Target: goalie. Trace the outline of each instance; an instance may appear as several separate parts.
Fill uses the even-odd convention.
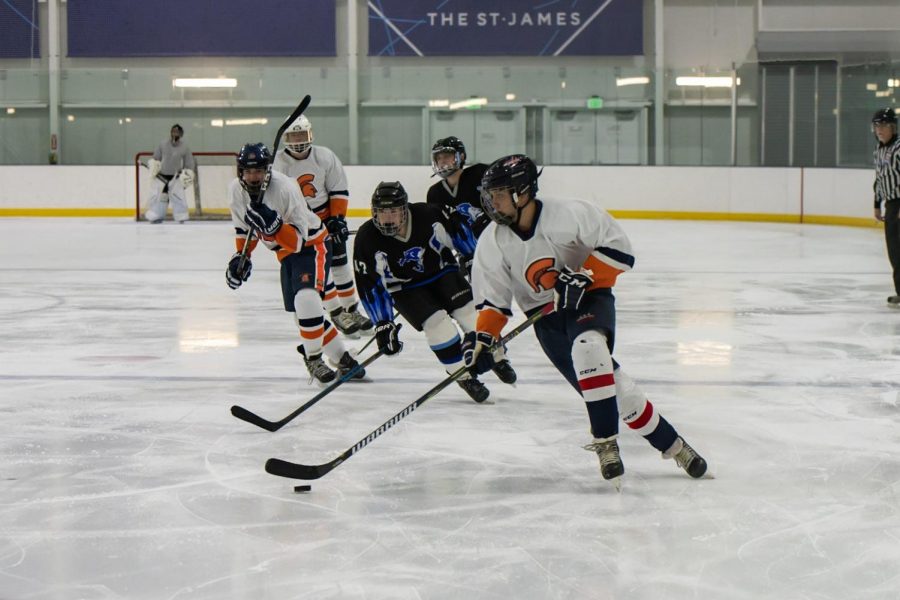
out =
[[[180,124],[174,124],[170,131],[170,137],[160,143],[147,165],[152,184],[152,193],[147,210],[144,215],[147,220],[154,224],[162,223],[166,215],[169,201],[171,201],[174,220],[180,223],[187,221],[189,216],[185,192],[186,188],[193,185],[196,168],[195,160],[187,144],[183,141],[184,131]]]

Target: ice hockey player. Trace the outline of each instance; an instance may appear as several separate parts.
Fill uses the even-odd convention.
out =
[[[269,249],[275,252],[280,264],[281,289],[285,310],[292,314],[300,333],[301,344],[297,349],[303,357],[311,378],[323,385],[357,367],[358,363],[346,350],[334,327],[324,318],[321,299],[330,266],[330,241],[327,230],[302,197],[294,180],[274,170],[263,195],[262,188],[272,155],[263,143],[249,143],[242,146],[237,161],[238,177],[229,184],[228,194],[237,250],[231,258],[226,269],[226,283],[234,290],[250,277],[252,266],[250,257],[259,239]],[[241,254],[251,229],[255,232],[242,270],[240,266]],[[337,374],[322,359],[323,352],[338,368]],[[366,374],[361,368],[352,377],[362,379]]]
[[[152,193],[144,217],[153,224],[163,223],[168,209],[168,201],[172,201],[173,219],[181,224],[190,218],[185,193],[186,188],[193,185],[196,169],[196,162],[187,144],[183,141],[184,131],[178,123],[170,128],[170,136],[159,144],[148,164]]]
[[[666,458],[671,458],[694,479],[705,475],[707,462],[683,439],[611,356],[615,338],[615,303],[612,289],[618,275],[632,268],[634,261],[630,242],[619,224],[606,212],[590,202],[574,199],[563,201],[537,197],[539,173],[532,159],[519,153],[498,159],[489,166],[482,179],[482,204],[492,222],[479,239],[474,261],[473,284],[478,311],[476,332],[468,333],[463,347],[466,365],[481,373],[492,367],[493,357],[490,352],[507,321],[513,299],[528,316],[553,301],[556,310],[535,323],[535,334],[547,357],[585,401],[594,440],[584,448],[598,454],[602,476],[619,487],[624,470],[617,441],[619,415],[628,427],[642,436]]]
[[[438,176],[442,179],[431,186],[428,190],[426,199],[428,203],[448,208],[451,219],[463,219],[477,239],[490,221],[481,208],[480,189],[481,179],[488,165],[478,163],[466,166],[466,150],[462,141],[454,135],[436,140],[431,150],[433,174]],[[467,277],[472,265],[465,263],[462,256],[458,256]]]
[[[274,169],[295,180],[303,196],[312,210],[323,222],[330,233],[332,242],[332,264],[331,277],[326,285],[324,303],[334,325],[344,334],[351,337],[359,337],[358,332],[371,332],[373,323],[358,311],[358,301],[354,285],[352,269],[348,261],[347,244],[350,233],[346,223],[346,217],[349,200],[347,179],[342,163],[333,151],[323,145],[313,145],[313,132],[310,121],[305,115],[300,115],[286,130],[282,137],[284,150],[275,157]]]
[[[372,218],[360,227],[354,243],[354,268],[363,306],[376,326],[375,333],[379,349],[388,355],[398,353],[402,347],[393,315],[395,308],[413,328],[424,333],[431,350],[449,373],[463,367],[460,328],[464,332],[474,330],[475,312],[471,288],[460,272],[453,250],[469,257],[474,250],[469,242],[472,234],[464,224],[461,231],[448,217],[442,208],[426,203],[410,203],[404,187],[398,182],[380,182],[372,196]],[[474,401],[485,402],[490,392],[478,378],[466,372],[457,382]],[[493,371],[504,383],[513,384],[517,375],[499,347],[494,354]]]

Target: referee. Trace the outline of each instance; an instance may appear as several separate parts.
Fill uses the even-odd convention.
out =
[[[874,190],[875,194],[874,215],[877,220],[883,221],[888,255],[893,272],[894,295],[889,296],[887,300],[889,305],[900,307],[900,141],[897,134],[897,116],[892,108],[885,108],[876,112],[872,119],[872,129],[879,143],[874,153],[875,173]],[[882,213],[882,203],[885,209]]]

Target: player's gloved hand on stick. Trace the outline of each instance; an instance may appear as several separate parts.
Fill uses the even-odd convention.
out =
[[[460,268],[462,273],[466,278],[467,280],[471,281],[471,275],[474,258],[474,255],[468,256],[460,256],[459,259]]]
[[[380,321],[375,328],[375,332],[376,342],[380,351],[387,355],[391,355],[399,353],[402,349],[403,345],[399,340],[398,332],[401,327],[390,321]]]
[[[226,270],[226,284],[232,289],[236,289],[240,287],[244,281],[248,280],[250,276],[252,268],[252,264],[249,257],[245,259],[243,270],[239,271],[241,253],[237,252],[231,257]]]
[[[343,216],[335,216],[326,218],[324,223],[330,234],[334,243],[344,243],[349,239],[350,233]]]
[[[559,272],[554,291],[554,302],[556,311],[577,311],[586,291],[593,282],[592,276],[585,272],[576,272],[567,267],[563,267],[563,269]]]
[[[464,366],[475,374],[481,374],[491,370],[495,364],[492,350],[498,341],[492,335],[486,332],[481,332],[471,331],[466,333],[462,345]]]
[[[265,236],[271,237],[276,234],[283,224],[282,218],[277,212],[261,202],[251,202],[248,206],[244,221],[260,231]]]

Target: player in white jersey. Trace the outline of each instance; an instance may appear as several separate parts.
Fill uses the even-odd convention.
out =
[[[152,193],[145,216],[148,221],[155,224],[162,223],[166,215],[169,201],[172,201],[173,219],[180,223],[188,220],[189,214],[184,189],[192,185],[195,177],[196,165],[194,157],[183,139],[183,128],[178,124],[174,124],[170,130],[170,137],[160,143],[148,163],[149,175],[152,183],[151,187]]]
[[[478,311],[476,331],[468,334],[463,347],[466,365],[480,373],[491,367],[492,353],[484,351],[495,346],[510,315],[513,299],[528,316],[553,302],[556,310],[535,323],[535,332],[541,347],[553,364],[584,399],[594,440],[584,448],[597,453],[603,478],[613,482],[618,490],[624,470],[616,439],[618,435],[618,417],[662,453],[664,458],[673,458],[692,477],[699,478],[708,470],[705,460],[685,442],[612,358],[615,332],[615,309],[612,289],[619,274],[632,268],[634,260],[629,239],[616,221],[599,207],[581,200],[537,199],[539,171],[529,157],[519,154],[501,158],[489,166],[482,179],[482,204],[492,223],[483,231],[476,248],[473,272],[473,285]]]
[[[311,377],[322,383],[327,383],[357,368],[358,364],[345,349],[335,329],[323,316],[321,300],[330,267],[330,238],[321,221],[309,208],[292,179],[273,171],[264,194],[262,189],[272,154],[263,143],[243,145],[237,159],[238,177],[231,182],[228,189],[232,222],[235,228],[237,250],[230,260],[226,272],[226,283],[234,290],[250,277],[252,266],[250,258],[258,240],[275,253],[281,265],[281,286],[285,311],[292,313],[300,334],[302,344],[296,348],[303,357]],[[258,235],[251,240],[246,259],[241,270],[241,255],[251,227]],[[322,360],[323,351],[338,368],[337,374]],[[366,373],[360,368],[352,377],[361,379]]]
[[[336,327],[347,336],[358,337],[358,331],[370,332],[373,328],[372,322],[358,311],[358,300],[354,284],[353,272],[348,260],[347,247],[349,232],[346,222],[346,215],[349,202],[347,179],[342,163],[333,151],[321,145],[313,145],[313,132],[307,116],[301,115],[286,130],[282,137],[284,150],[276,156],[273,168],[296,181],[302,194],[309,206],[320,218],[330,233],[333,247],[331,276],[325,290],[324,305]]]

